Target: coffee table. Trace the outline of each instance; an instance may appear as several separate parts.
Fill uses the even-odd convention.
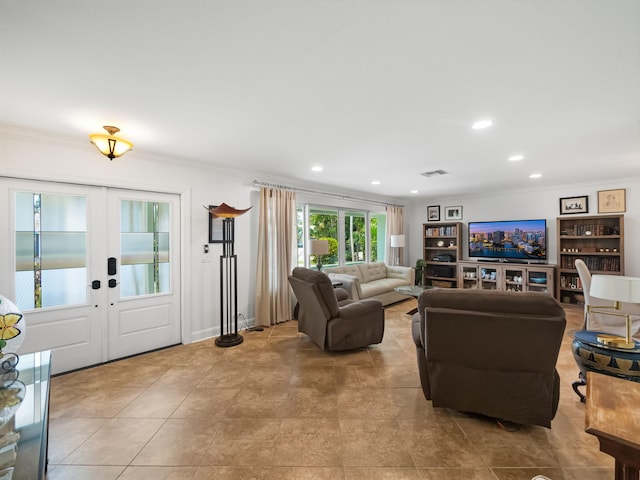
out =
[[[394,291],[401,294],[409,296],[413,296],[417,301],[418,297],[423,293],[424,290],[439,288],[432,286],[421,286],[415,285],[413,286],[406,286],[398,287],[394,288]],[[410,316],[418,312],[417,307],[406,313]]]

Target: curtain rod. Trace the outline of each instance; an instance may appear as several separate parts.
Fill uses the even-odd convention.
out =
[[[353,196],[320,191],[278,184],[273,184],[265,181],[253,180],[251,184],[258,186],[286,190],[296,191],[330,197],[344,199],[359,201],[380,205],[398,207],[404,207],[404,205],[367,199]]]

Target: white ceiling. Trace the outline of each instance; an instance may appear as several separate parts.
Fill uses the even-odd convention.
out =
[[[82,138],[108,124],[120,126],[122,135],[135,143],[134,151],[114,162],[135,161],[135,152],[160,153],[189,161],[204,162],[303,183],[316,182],[377,195],[405,198],[413,188],[423,196],[510,189],[640,175],[640,0],[200,0],[0,0],[0,123]],[[470,129],[473,120],[492,118],[495,126],[482,132]],[[426,179],[419,173],[439,169],[447,170],[447,176]],[[518,152],[526,156],[522,162],[508,162],[506,158]],[[320,174],[310,170],[317,163],[325,168]],[[535,181],[528,176],[536,171],[543,175]]]

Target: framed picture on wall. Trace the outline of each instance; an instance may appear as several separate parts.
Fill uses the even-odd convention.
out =
[[[440,206],[438,205],[434,205],[432,206],[428,206],[427,209],[427,220],[430,222],[436,221],[440,221]]]
[[[559,198],[560,206],[560,215],[569,214],[575,214],[588,213],[588,196],[584,195],[584,196],[571,197]]]
[[[598,191],[598,213],[621,213],[626,211],[626,189],[615,189],[613,190],[608,190]]]
[[[217,207],[217,205],[209,205],[209,243],[223,243],[223,217],[217,217],[211,213],[211,210]]]
[[[445,208],[444,206],[445,215],[445,219],[446,221],[457,220],[462,220],[462,206],[446,206]]]

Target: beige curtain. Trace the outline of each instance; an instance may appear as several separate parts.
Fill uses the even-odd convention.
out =
[[[390,240],[392,235],[400,235],[404,233],[403,207],[391,206],[386,206],[386,219],[387,225],[386,234],[385,263],[388,265],[394,265],[401,264],[404,256],[404,248],[391,248],[391,244]]]
[[[260,205],[256,283],[256,324],[266,326],[273,325],[292,319],[291,307],[292,299],[288,278],[294,264],[296,251],[296,217],[295,192],[262,187],[260,194]]]

